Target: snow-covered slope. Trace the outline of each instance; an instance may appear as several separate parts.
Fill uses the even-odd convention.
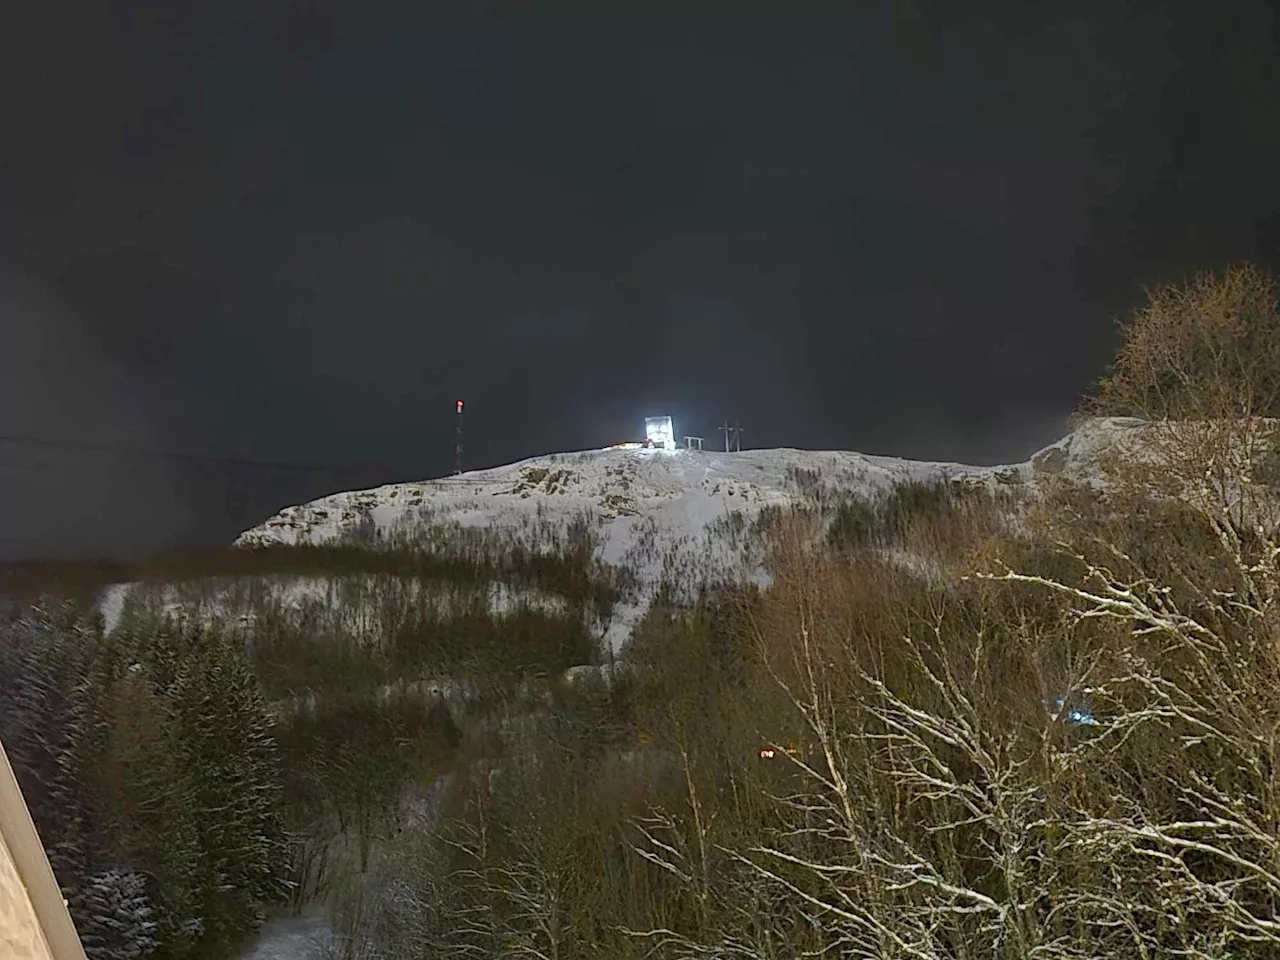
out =
[[[824,486],[869,494],[903,480],[945,477],[1026,482],[1043,473],[1064,473],[1081,480],[1097,476],[1097,454],[1114,444],[1137,436],[1143,422],[1127,418],[1091,420],[1023,463],[986,467],[865,455],[851,452],[778,449],[726,453],[689,450],[596,450],[536,457],[513,464],[444,478],[334,494],[303,505],[290,507],[238,537],[237,546],[333,542],[371,521],[382,531],[422,513],[437,523],[455,522],[464,526],[518,529],[534,518],[593,516],[605,532],[601,559],[612,564],[624,556],[636,530],[647,520],[656,524],[664,541],[699,535],[712,520],[733,511],[753,513],[768,505],[786,506],[804,499],[797,472],[814,474]]]
[[[1139,420],[1092,420],[1022,463],[987,467],[876,456],[848,452],[781,449],[734,452],[637,450],[596,450],[536,457],[513,464],[451,477],[335,494],[284,510],[236,539],[238,547],[330,543],[371,534],[421,536],[423,531],[466,530],[537,548],[550,532],[583,522],[593,534],[598,561],[630,570],[639,589],[616,608],[605,635],[616,651],[648,604],[648,593],[673,559],[693,564],[701,575],[718,579],[759,575],[731,544],[708,536],[716,521],[738,512],[747,522],[768,506],[783,507],[805,502],[815,485],[869,496],[901,481],[949,477],[978,483],[1027,484],[1044,475],[1061,474],[1086,480],[1098,477],[1097,454],[1116,443],[1138,438]],[[117,619],[124,591],[112,591],[103,604],[108,624]],[[306,585],[296,584],[288,589],[296,593]]]
[[[872,492],[900,480],[942,477],[988,477],[1008,468],[913,461],[848,453],[777,449],[722,453],[697,451],[605,450],[536,457],[510,465],[437,480],[390,485],[370,490],[338,493],[301,506],[290,507],[236,539],[239,546],[303,543],[316,544],[339,540],[370,520],[383,531],[420,514],[432,522],[517,531],[534,519],[592,517],[604,532],[600,559],[613,564],[625,555],[636,531],[646,523],[656,524],[663,542],[698,536],[714,520],[736,510],[750,515],[767,506],[797,504],[803,497],[796,471],[814,472],[822,483],[845,490]]]
[[[585,520],[598,537],[597,558],[605,563],[628,567],[642,586],[634,603],[621,605],[607,633],[616,650],[647,603],[643,587],[655,584],[664,562],[682,556],[709,577],[753,576],[731,549],[708,538],[709,525],[736,511],[749,521],[765,507],[802,503],[816,481],[824,487],[869,495],[901,481],[948,477],[982,483],[1025,483],[1041,472],[1089,472],[1096,452],[1120,426],[1097,421],[1082,428],[1023,464],[985,467],[838,452],[779,449],[735,452],[636,450],[597,450],[537,457],[514,464],[446,478],[336,494],[287,509],[238,537],[237,546],[329,543],[375,529],[388,533],[418,524],[484,529],[490,533],[507,533],[517,541],[530,532]]]

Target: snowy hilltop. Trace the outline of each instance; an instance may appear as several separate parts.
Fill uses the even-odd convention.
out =
[[[766,506],[788,506],[801,500],[798,478],[812,471],[833,487],[870,493],[900,480],[989,475],[1000,469],[912,461],[840,452],[817,452],[783,449],[723,453],[686,450],[641,449],[637,450],[599,450],[534,457],[514,464],[445,478],[334,494],[300,506],[289,507],[237,538],[236,545],[321,544],[346,539],[370,524],[383,532],[428,515],[432,522],[484,528],[521,528],[531,519],[592,517],[603,531],[600,559],[609,564],[622,560],[640,529],[655,523],[666,543],[700,535],[711,522],[732,512],[755,513]]]
[[[1091,421],[1022,463],[988,466],[912,460],[847,452],[774,449],[726,453],[695,450],[611,449],[539,456],[509,465],[442,478],[339,493],[286,509],[237,537],[236,546],[253,547],[287,544],[321,544],[344,540],[369,527],[387,532],[419,516],[469,527],[516,529],[532,519],[592,517],[602,528],[601,561],[614,564],[624,557],[642,528],[656,526],[664,542],[699,537],[714,520],[735,512],[751,515],[768,506],[788,506],[804,501],[808,477],[831,489],[870,496],[901,481],[949,479],[1024,484],[1043,472],[1093,476],[1098,452],[1142,422],[1119,418]]]

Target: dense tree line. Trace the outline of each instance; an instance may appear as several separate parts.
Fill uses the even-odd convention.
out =
[[[102,637],[93,619],[69,605],[48,605],[5,625],[0,643],[0,732],[88,953],[93,958],[207,956],[237,942],[260,921],[263,906],[280,898],[287,882],[281,768],[270,715],[241,645],[216,632],[173,630],[142,636]]]
[[[86,583],[59,570],[43,581],[35,574],[0,628],[0,731],[84,944],[91,958],[233,956],[268,914],[326,896],[336,878],[362,877],[375,844],[395,835],[402,792],[415,781],[439,775],[461,736],[443,700],[414,691],[413,684],[444,672],[501,698],[523,679],[590,660],[596,647],[584,622],[613,589],[591,559],[589,532],[580,526],[544,551],[446,538],[448,559],[429,557],[422,535],[331,547],[275,548],[164,561],[148,566],[114,633],[105,637]],[[559,613],[521,607],[494,613],[487,598],[495,581],[507,589],[534,586],[561,600]],[[290,612],[272,600],[271,585],[310,575],[324,577],[332,593]],[[289,710],[288,696],[306,692],[322,709]]]

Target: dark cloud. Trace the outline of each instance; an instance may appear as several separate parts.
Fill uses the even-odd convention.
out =
[[[123,367],[112,363],[86,333],[84,320],[73,307],[18,277],[0,275],[0,321],[5,347],[0,356],[0,492],[0,556],[76,554],[87,549],[173,546],[200,529],[195,505],[183,496],[193,491],[168,461],[151,458],[145,465],[106,450],[92,451],[58,446],[14,444],[9,437],[35,437],[101,447],[152,448],[173,420],[165,409],[151,406]]]
[[[194,5],[128,0],[83,6],[73,24],[54,4],[23,5],[0,39],[5,150],[0,155],[1,432],[336,468],[324,473],[0,444],[0,553],[138,551],[178,542],[221,542],[271,508],[347,486],[448,472],[452,462],[452,400],[468,399],[467,462],[477,465],[620,439],[656,409],[714,444],[722,417],[741,419],[748,444],[823,447],[988,462],[1019,458],[1060,431],[1077,394],[1099,373],[1114,345],[1114,319],[1135,304],[1145,284],[1248,255],[1279,266],[1280,128],[1270,121],[1280,77],[1274,15],[1262,0],[1219,5],[1124,2],[959,4],[934,0],[702,7],[280,0]]]

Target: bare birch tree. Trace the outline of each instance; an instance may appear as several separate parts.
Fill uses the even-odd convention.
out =
[[[1088,411],[1143,417],[1136,444],[1102,458],[1107,486],[1087,523],[1054,526],[1079,577],[1004,570],[975,583],[990,590],[1036,590],[1058,598],[1039,619],[955,622],[956,609],[945,605],[930,629],[908,630],[895,649],[896,667],[824,629],[821,592],[801,589],[793,609],[793,663],[774,675],[807,728],[810,749],[776,754],[798,774],[791,789],[778,792],[779,826],[765,842],[721,851],[771,887],[819,933],[816,952],[861,957],[966,958],[1188,957],[1203,960],[1275,955],[1280,948],[1280,789],[1280,654],[1275,601],[1280,582],[1276,478],[1266,468],[1277,453],[1274,419],[1280,394],[1280,328],[1272,279],[1247,265],[1157,290],[1129,327],[1117,363]],[[1150,564],[1162,544],[1134,544],[1124,524],[1174,505],[1207,533],[1207,555]],[[697,845],[667,824],[666,839],[649,829],[646,857],[696,889]],[[773,956],[756,944],[651,931],[677,956]],[[801,582],[820,583],[812,556],[792,547]],[[1172,568],[1182,571],[1177,585],[1161,578]]]

